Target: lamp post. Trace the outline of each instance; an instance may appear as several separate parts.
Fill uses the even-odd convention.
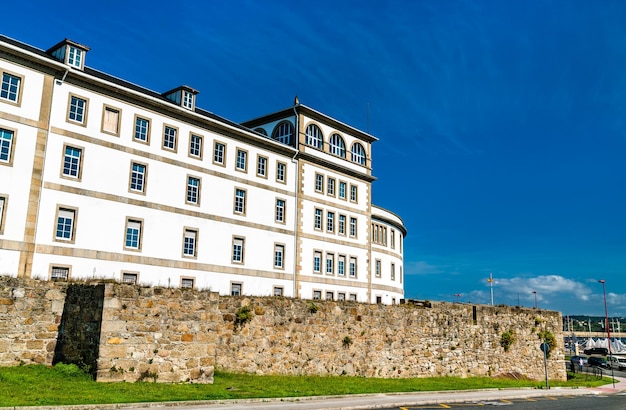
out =
[[[599,280],[603,287],[604,300],[605,314],[605,326],[607,333],[607,341],[609,358],[609,362],[611,367],[611,371],[613,382],[613,388],[615,388],[615,381],[614,376],[613,363],[611,362],[612,354],[611,350],[610,331],[608,311],[607,305],[606,294],[605,280]]]
[[[492,275],[492,273],[491,272],[488,280],[489,286],[490,284],[491,302],[492,307],[494,304],[493,286],[493,282],[494,282]]]
[[[535,305],[535,309],[537,309],[538,308],[537,303],[537,292],[535,291],[531,292],[534,294]]]

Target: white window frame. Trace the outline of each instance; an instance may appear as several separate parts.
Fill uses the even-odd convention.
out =
[[[163,130],[162,149],[168,151],[177,152],[178,134],[178,128],[167,124],[163,124]]]
[[[213,148],[213,163],[217,165],[224,166],[226,165],[226,149],[227,147],[225,143],[218,141],[214,141]]]
[[[183,230],[183,239],[182,256],[186,258],[197,258],[198,242],[198,229],[194,228],[185,227]]]
[[[285,265],[285,245],[280,243],[275,243],[274,246],[274,260],[273,265],[275,269],[284,269]]]
[[[194,133],[190,133],[189,138],[189,152],[188,156],[191,158],[202,159],[203,155],[203,136]]]
[[[12,166],[13,158],[13,153],[15,144],[16,136],[16,131],[12,129],[0,128],[0,165],[7,165]]]
[[[87,121],[88,107],[88,99],[73,94],[69,94],[68,104],[68,108],[67,121],[71,123],[86,126]]]
[[[150,123],[150,119],[143,117],[144,116],[135,115],[134,122],[134,127],[135,127],[133,135],[133,140],[142,143],[149,144],[150,140],[150,129],[151,125]]]
[[[248,153],[247,151],[240,148],[239,147],[236,151],[236,153],[235,170],[241,172],[247,172]]]
[[[265,156],[257,155],[257,170],[256,172],[258,177],[265,178],[267,178],[267,173],[268,163],[269,159]]]
[[[286,184],[287,174],[286,176],[287,168],[287,164],[283,162],[277,161],[276,174],[276,181],[280,183]]]
[[[190,175],[187,175],[186,203],[187,204],[198,206],[200,205],[201,183],[201,179],[202,178]]]
[[[234,196],[233,213],[244,216],[246,215],[246,201],[247,193],[245,189],[235,187],[235,191]]]
[[[124,249],[132,251],[141,251],[143,243],[142,237],[143,233],[143,220],[139,218],[126,217],[126,220],[124,234]],[[129,235],[132,235],[131,238],[135,238],[129,241]]]
[[[54,235],[54,240],[60,242],[71,243],[75,243],[76,225],[78,209],[77,208],[60,205],[58,205],[56,213]]]
[[[281,198],[277,198],[275,204],[275,222],[283,224],[286,223],[286,200]]]
[[[231,251],[232,249],[231,255],[231,259],[232,263],[239,264],[244,264],[245,248],[245,237],[233,236],[232,244]]]
[[[242,296],[243,294],[243,284],[240,282],[231,282],[231,296]]]
[[[61,175],[63,178],[67,178],[81,181],[82,175],[82,165],[84,149],[80,147],[64,144],[63,149],[63,159],[61,171]]]
[[[130,168],[129,188],[129,192],[133,193],[146,194],[147,182],[148,165],[146,164],[134,161],[131,161]]]
[[[2,72],[2,82],[0,88],[0,100],[12,104],[19,106],[21,101],[22,88],[23,78],[15,74],[8,72]]]

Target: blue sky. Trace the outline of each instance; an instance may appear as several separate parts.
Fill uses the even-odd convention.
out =
[[[162,93],[183,83],[199,90],[198,106],[239,123],[290,106],[296,94],[300,102],[379,137],[373,148],[374,203],[401,215],[410,233],[405,242],[405,297],[452,301],[490,303],[489,274],[493,274],[495,304],[533,306],[535,290],[539,307],[571,314],[605,315],[601,279],[606,280],[609,315],[626,317],[626,119],[626,1],[557,0],[551,1],[515,0],[315,1],[111,1],[100,3],[67,1],[60,3],[38,0],[8,5],[16,9],[3,22],[3,34],[45,50],[66,37],[91,47],[86,59],[89,66]]]

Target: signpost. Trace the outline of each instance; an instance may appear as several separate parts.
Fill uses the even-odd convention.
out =
[[[549,385],[547,367],[547,355],[550,351],[550,347],[548,343],[544,342],[540,345],[540,349],[543,351],[544,355],[544,369],[545,373],[546,389],[549,389]]]

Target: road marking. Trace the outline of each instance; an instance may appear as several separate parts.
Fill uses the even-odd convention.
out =
[[[445,404],[441,403],[440,402],[440,407],[446,408],[450,409],[448,408],[452,408],[451,407]]]

